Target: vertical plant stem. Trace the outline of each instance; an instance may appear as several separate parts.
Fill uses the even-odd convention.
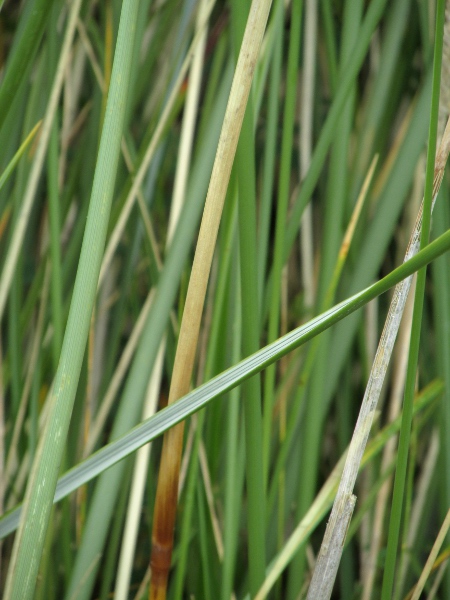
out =
[[[227,409],[226,438],[226,471],[225,490],[224,541],[224,556],[221,586],[221,600],[229,600],[232,594],[233,586],[233,577],[236,567],[236,552],[238,545],[239,508],[244,480],[244,462],[241,458],[244,452],[243,444],[240,449],[239,422],[239,387],[230,392]],[[240,303],[241,296],[239,283],[233,292],[236,297],[235,308],[235,327],[232,352],[233,363],[239,359],[241,344],[241,321],[242,313]]]
[[[415,387],[421,328],[426,276],[426,267],[417,273],[417,278],[410,345],[404,397],[402,426],[400,432],[399,444],[391,513],[389,527],[388,541],[382,590],[382,600],[387,600],[392,598],[393,587],[396,563],[397,547],[402,517],[403,498],[408,458],[412,418],[412,407]],[[435,170],[435,163],[442,55],[445,0],[438,0],[437,5],[433,76],[433,86],[428,148],[422,224],[420,242],[420,250],[428,244],[431,220],[431,212],[433,196],[433,182]]]
[[[88,217],[62,352],[53,387],[50,412],[36,455],[27,489],[21,522],[15,541],[4,597],[9,600],[25,600],[32,597],[49,520],[58,473],[64,449],[85,348],[91,314],[95,298],[100,265],[104,246],[119,154],[127,90],[127,80],[130,69],[132,43],[138,0],[126,0],[123,5],[118,37],[111,89],[94,180]],[[70,48],[77,15],[81,4],[81,0],[76,0],[71,8],[66,45]],[[48,133],[52,120],[46,117]]]
[[[336,127],[347,99],[366,54],[372,35],[382,15],[387,0],[372,0],[360,29],[358,39],[352,50],[352,57],[347,65],[326,120],[314,150],[309,171],[300,189],[299,195],[291,212],[285,235],[285,254],[288,255],[290,251],[298,232],[298,225],[304,208],[310,199],[318,180],[331,143],[335,136]]]
[[[440,432],[441,448],[440,455],[443,477],[440,478],[440,491],[443,508],[450,506],[450,315],[448,309],[450,305],[450,263],[448,254],[433,262],[433,282],[436,292],[433,296],[435,323],[438,323],[437,332],[437,357],[440,374],[443,378],[445,384],[441,407]],[[436,218],[434,222],[434,232],[437,236],[450,227],[450,216],[448,190],[441,189],[441,199],[435,210]],[[448,590],[449,588],[450,574],[445,581]]]
[[[28,180],[25,193],[21,205],[17,223],[8,251],[0,280],[0,323],[2,319],[9,290],[28,223],[40,176],[51,131],[52,125],[60,94],[67,61],[70,53],[80,6],[79,0],[72,4],[69,15],[69,19],[55,77],[42,127],[37,150]]]
[[[281,78],[284,32],[284,1],[279,1],[274,5],[273,22],[275,40],[272,61],[270,68],[270,80],[268,104],[268,113],[266,129],[266,138],[264,154],[263,180],[262,185],[258,234],[258,287],[260,308],[262,305],[264,285],[266,277],[267,257],[269,246],[270,221],[272,206],[273,187],[276,162],[278,135],[279,103],[279,89]]]
[[[198,9],[196,26],[201,38],[196,46],[189,77],[189,84],[183,121],[171,207],[167,237],[167,248],[169,246],[177,225],[186,194],[188,170],[191,165],[192,144],[195,128],[197,113],[205,46],[207,35],[207,28],[205,21],[209,17],[210,5],[208,0],[202,0]],[[145,481],[151,449],[151,444],[140,449],[137,456],[131,491],[126,523],[124,539],[121,550],[115,594],[115,600],[125,599],[129,592],[129,587],[138,531],[140,509],[144,493]],[[166,349],[166,338],[164,337],[160,345],[155,363],[153,368],[147,393],[142,418],[144,420],[150,417],[156,411],[163,369],[163,361]]]
[[[313,140],[312,132],[314,119],[314,108],[315,72],[317,45],[317,0],[306,0],[305,13],[305,32],[303,48],[304,58],[304,68],[301,85],[301,92],[302,98],[300,114],[301,131],[300,138],[300,176],[302,180],[308,172],[311,159]],[[305,307],[310,309],[313,305],[315,293],[313,267],[313,237],[312,206],[309,202],[302,215],[300,241],[302,268],[302,276],[305,299]]]
[[[239,245],[242,305],[242,352],[245,357],[259,349],[260,309],[259,305],[256,250],[256,186],[255,149],[253,129],[253,102],[250,96],[244,118],[236,156],[236,169],[238,177]],[[245,432],[246,462],[246,476],[248,500],[247,516],[248,522],[248,551],[250,592],[253,597],[263,581],[265,569],[265,527],[266,519],[262,453],[261,381],[259,373],[242,385]],[[233,1],[232,22],[236,56],[241,43],[248,11],[248,3],[241,0]]]
[[[6,72],[0,88],[0,130],[8,114],[9,110],[14,104],[15,95],[19,88],[21,83],[28,72],[28,68],[33,62],[33,57],[35,53],[47,25],[47,16],[55,0],[34,0],[25,6],[26,16],[26,20],[20,31],[20,36],[14,45],[8,62]]]
[[[51,128],[47,161],[47,175],[49,195],[49,217],[51,266],[52,270],[51,281],[51,299],[53,323],[53,367],[56,371],[62,345],[63,335],[62,281],[61,266],[60,235],[60,202],[58,176],[58,115],[56,114]],[[57,40],[57,9],[53,7],[50,20],[48,49],[50,56],[49,65],[52,75],[56,68],[58,47]]]
[[[287,427],[285,439],[281,447],[273,470],[272,483],[269,489],[269,515],[272,509],[274,502],[275,483],[284,465],[295,438],[298,420],[303,400],[305,387],[308,384],[321,340],[317,338],[311,344],[299,377],[303,384],[299,389],[291,406],[289,423]],[[368,190],[371,183],[377,160],[374,158],[365,180],[343,239],[328,289],[319,311],[323,312],[331,307],[335,293],[341,277],[342,271],[346,262],[349,250],[357,223],[364,203],[367,198]]]
[[[208,191],[188,288],[177,348],[169,396],[169,405],[188,392],[192,373],[202,312],[213,254],[224,201],[253,76],[272,0],[253,0],[231,89]],[[184,424],[170,429],[164,437],[153,524],[151,565],[152,575],[150,598],[157,600],[165,598],[171,558],[177,501],[178,482],[182,448]]]
[[[354,111],[355,82],[352,86],[336,127],[330,154],[330,163],[327,181],[322,238],[316,308],[321,306],[328,288],[341,240],[348,196],[349,162],[348,156]],[[308,509],[316,492],[319,460],[320,460],[320,445],[315,442],[322,434],[326,413],[326,405],[324,401],[324,392],[330,355],[329,351],[331,335],[331,331],[326,331],[317,343],[316,356],[312,370],[310,383],[307,387],[308,401],[305,407],[304,425],[302,431],[302,461],[298,495],[297,519],[301,519]],[[344,17],[339,69],[339,79],[343,79],[360,31],[363,6],[362,0],[347,0],[344,5]],[[304,577],[305,556],[299,553],[290,570],[290,598],[293,598]],[[346,419],[345,411],[339,410],[339,419]],[[329,297],[329,306],[333,303],[334,297]]]
[[[296,100],[298,63],[300,47],[301,23],[303,0],[294,0],[292,5],[291,26],[287,72],[286,92],[283,116],[283,129],[281,149],[281,170],[278,185],[278,196],[276,218],[275,245],[272,272],[272,289],[267,339],[269,343],[277,337],[279,328],[280,310],[281,275],[285,257],[284,251],[287,222],[288,201],[290,191],[295,109]],[[263,447],[265,488],[267,486],[270,458],[271,428],[272,424],[276,365],[267,368],[265,379],[264,392],[264,432]]]
[[[53,361],[54,369],[56,370],[62,345],[63,333],[62,281],[61,272],[60,228],[59,194],[57,177],[58,169],[58,139],[57,124],[54,122],[51,133],[49,145],[48,168],[49,198],[50,244],[52,273],[51,284],[51,298],[53,322]]]

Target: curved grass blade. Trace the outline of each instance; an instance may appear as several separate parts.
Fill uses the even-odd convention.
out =
[[[402,280],[450,249],[450,229],[425,248],[382,279],[359,293],[343,301],[332,308],[265,347],[209,381],[139,425],[120,438],[104,447],[76,467],[69,471],[59,480],[56,490],[54,502],[59,501],[73,491],[132,453],[146,443],[161,435],[170,428],[202,408],[212,400],[235,387],[291,351],[305,343],[370,301],[377,296],[385,292]],[[19,506],[0,520],[0,540],[17,528],[21,510]]]

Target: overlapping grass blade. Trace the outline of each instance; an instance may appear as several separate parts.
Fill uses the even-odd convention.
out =
[[[143,427],[150,439],[199,406],[208,408],[190,418],[182,458],[175,542],[168,589],[169,597],[240,598],[255,594],[297,598],[309,580],[306,542],[315,551],[332,495],[315,494],[348,445],[390,297],[386,294],[319,335],[320,320],[312,324],[313,341],[283,355],[281,334],[297,331],[288,348],[308,338],[298,326],[391,272],[401,262],[422,192],[431,85],[434,14],[421,2],[415,12],[407,0],[275,2],[258,57],[250,101],[253,113],[244,126],[213,259],[192,380],[201,387]],[[197,47],[196,0],[139,0],[121,150],[115,173],[117,190],[106,236],[107,247],[61,466],[65,491],[81,486],[54,506],[35,592],[36,600],[105,598],[148,593],[150,536],[161,438],[153,443],[141,501],[130,507],[137,534],[134,554],[124,527],[133,455],[119,461],[135,447],[150,377],[162,339],[167,339],[155,409],[166,404],[195,241],[248,2],[211,2],[204,52]],[[0,190],[0,306],[2,310],[0,390],[0,511],[13,510],[22,499],[39,439],[43,435],[82,244],[109,87],[122,2],[83,3],[68,54],[64,39],[73,2],[25,0],[1,8],[0,105],[9,97],[6,111],[0,111],[0,169],[4,171],[36,122],[48,115],[42,128]],[[381,594],[383,552],[388,525],[380,510],[396,452],[386,424],[398,415],[405,348],[397,347],[397,358],[385,381],[372,434],[382,450],[357,479],[358,500],[335,591],[343,599],[362,593],[365,600]],[[411,566],[423,563],[433,542],[438,505],[444,520],[448,496],[448,402],[439,399],[415,417],[405,492],[404,524],[393,598],[399,600],[416,582]],[[442,256],[425,291],[418,384],[442,390],[441,376],[448,381],[448,307],[447,256]],[[238,361],[274,340],[272,368],[258,376],[272,391],[265,415],[264,452],[252,438],[262,404],[241,382],[255,373],[254,364]],[[171,192],[195,86],[199,107],[192,140],[192,163],[183,176],[188,188],[176,231],[170,214]],[[332,273],[343,237],[372,156],[380,156],[339,278]],[[450,228],[446,202],[448,182],[445,178],[434,221],[437,236]],[[129,566],[129,584],[113,582],[121,548]],[[245,485],[245,471],[256,474],[264,463],[266,486]],[[197,85],[187,68],[196,47],[202,58]],[[450,594],[450,576],[440,582],[441,574],[429,583],[445,598]],[[15,538],[0,541],[6,574]],[[0,531],[17,528],[17,511],[0,518]],[[276,228],[276,211],[288,199],[286,226]],[[256,352],[256,371],[270,364]],[[299,99],[294,119],[284,108]],[[307,204],[309,229],[299,228]],[[449,105],[450,93],[442,87],[442,107]],[[317,30],[309,23],[317,3]],[[349,306],[337,305],[340,318]],[[163,251],[173,233],[172,250]],[[32,20],[34,8],[46,10]],[[63,59],[63,75],[54,72]]]
[[[267,366],[336,323],[390,288],[439,256],[450,248],[450,231],[448,231],[381,280],[352,297],[342,302],[244,360],[224,373],[215,377],[170,406],[157,413],[146,422],[138,426],[121,438],[106,446],[63,477],[57,487],[55,501],[59,500],[81,485],[97,476],[136,450],[144,444],[154,439],[178,423],[199,410],[209,402],[238,385]],[[0,519],[0,537],[4,537],[16,528],[18,512]]]
[[[137,12],[137,1],[131,0],[124,4],[116,52],[116,56],[103,133],[99,153],[84,241],[61,357],[52,392],[51,408],[46,427],[40,442],[28,484],[21,524],[15,542],[12,559],[10,564],[4,597],[13,600],[30,598],[33,594],[51,509],[54,492],[71,416],[87,338],[89,323],[94,302],[113,192],[125,111],[127,87],[127,76],[130,66],[133,34]],[[76,19],[81,5],[80,1],[73,3],[66,46],[70,47]]]
[[[412,405],[415,386],[420,340],[426,276],[426,267],[418,272],[415,293],[412,325],[405,388],[402,425],[400,432],[398,454],[390,519],[386,559],[386,566],[383,579],[382,599],[387,600],[392,597],[395,573],[398,540],[402,518],[406,472],[408,461],[412,419]],[[440,154],[435,164],[442,56],[445,0],[438,0],[437,4],[433,75],[433,90],[430,117],[426,174],[420,242],[420,248],[423,249],[428,243],[430,233],[432,206],[437,197],[436,180],[443,177],[437,170],[444,170],[447,156],[444,161]],[[450,122],[444,134],[441,146],[445,144],[450,145],[449,136]]]

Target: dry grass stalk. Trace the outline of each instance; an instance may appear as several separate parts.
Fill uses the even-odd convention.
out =
[[[168,120],[178,97],[181,86],[187,74],[197,47],[202,38],[202,32],[212,9],[214,5],[214,1],[210,1],[203,13],[204,21],[202,26],[198,28],[193,40],[177,76],[171,92],[165,104],[160,118],[146,150],[143,158],[137,170],[130,190],[128,194],[118,220],[111,234],[104,255],[99,280],[99,286],[100,286],[121,238],[139,190],[161,140]]]
[[[403,590],[405,579],[411,568],[410,564],[413,553],[408,550],[413,548],[418,538],[421,519],[428,501],[432,480],[440,456],[441,444],[438,431],[436,428],[432,433],[430,441],[418,479],[417,490],[414,499],[410,514],[405,547],[400,565],[398,580],[396,583],[397,589]]]
[[[426,600],[434,600],[435,597],[439,588],[447,567],[448,565],[448,560],[445,560],[439,567],[438,572]]]
[[[283,546],[282,550],[275,559],[269,570],[268,574],[254,600],[264,600],[268,595],[270,591],[279,577],[301,545],[307,540],[312,532],[323,517],[324,510],[324,506],[329,506],[329,498],[336,488],[340,479],[342,472],[347,452],[346,450],[335,466],[304,516]]]
[[[3,316],[10,287],[30,216],[36,194],[47,149],[51,131],[61,92],[67,63],[69,59],[75,32],[76,23],[82,2],[77,1],[72,4],[68,18],[64,39],[57,68],[40,134],[35,156],[28,180],[14,232],[7,253],[0,281],[0,322]]]
[[[450,526],[450,509],[449,509],[429,556],[425,565],[413,594],[411,600],[419,600],[421,594],[431,571],[438,555],[440,549]]]
[[[343,550],[343,545],[336,549],[339,553],[339,557],[332,557],[328,551],[327,541],[333,538],[332,529],[341,522],[337,516],[353,491],[363,454],[368,438],[383,384],[412,280],[411,275],[395,287],[393,296],[373,365],[350,446],[343,473],[322,545],[325,551],[321,549],[312,580],[310,588],[316,590],[315,595],[308,594],[308,599],[319,598],[326,598],[319,583],[324,569],[323,563],[335,568],[333,575],[334,580],[340,560],[340,556]],[[444,173],[446,163],[450,148],[450,121],[449,119],[436,157],[433,187],[433,207],[437,196]],[[406,252],[405,261],[416,254],[419,248],[422,219],[422,203]],[[327,580],[323,582],[329,588],[330,573]],[[331,552],[333,547],[329,546]]]
[[[339,565],[341,555],[345,540],[346,535],[356,502],[356,496],[350,493],[349,495],[340,497],[340,504],[337,510],[332,513],[317,561],[312,581],[308,591],[307,600],[318,598],[325,600],[330,598],[334,584],[335,574]]]
[[[168,402],[173,403],[189,391],[202,312],[215,244],[227,188],[253,76],[272,0],[253,0],[250,11],[238,60],[222,128],[208,191],[187,294],[176,354]],[[180,424],[168,431],[164,438],[154,515],[151,558],[152,576],[149,598],[158,599],[165,598],[173,544],[173,532],[175,521],[179,472],[183,439],[184,425]]]
[[[346,452],[336,465],[311,506],[286,543],[274,563],[254,600],[261,600],[265,598],[292,557],[309,532],[317,525],[318,517],[326,500],[332,492],[336,488],[342,473]],[[346,260],[357,223],[371,184],[378,159],[377,154],[372,161],[364,181],[341,245],[332,279],[323,305],[324,310],[330,306]],[[287,396],[287,389],[283,389],[280,396]],[[314,351],[309,355],[308,360],[314,360]],[[282,410],[280,407],[280,415]]]
[[[189,83],[183,119],[174,185],[167,236],[167,247],[170,246],[181,212],[186,192],[188,171],[191,164],[192,148],[198,109],[198,102],[202,77],[204,56],[207,37],[209,15],[214,2],[202,0],[198,9],[196,27],[196,44],[189,75]],[[118,568],[115,592],[115,600],[123,600],[128,597],[142,504],[152,443],[138,450],[127,513],[126,523]],[[166,345],[166,337],[161,341],[156,360],[150,378],[142,415],[142,421],[156,413],[160,389]],[[149,239],[155,238],[148,210],[141,191],[139,189],[137,198]],[[163,267],[155,239],[154,247],[159,271]]]
[[[414,282],[405,307],[398,335],[395,354],[393,358],[392,383],[388,412],[388,422],[393,422],[401,412],[404,386],[406,377],[407,363],[414,302]],[[368,533],[369,549],[365,557],[362,574],[363,587],[362,600],[370,600],[377,572],[377,558],[384,536],[383,532],[385,517],[385,513],[391,491],[392,477],[389,477],[381,488],[378,494],[373,516],[373,523]],[[408,231],[412,229],[420,202],[424,183],[425,157],[417,163],[416,174],[413,189],[410,215],[408,217]],[[397,437],[395,436],[386,443],[383,453],[380,472],[384,472],[392,462],[396,453],[397,443]]]

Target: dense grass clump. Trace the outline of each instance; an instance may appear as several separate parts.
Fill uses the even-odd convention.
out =
[[[450,218],[445,168],[450,147],[449,32],[444,2],[373,1],[170,0],[25,0],[21,3],[0,2],[0,494],[0,592],[6,599],[183,598],[389,599],[450,597],[448,529],[450,520]]]

